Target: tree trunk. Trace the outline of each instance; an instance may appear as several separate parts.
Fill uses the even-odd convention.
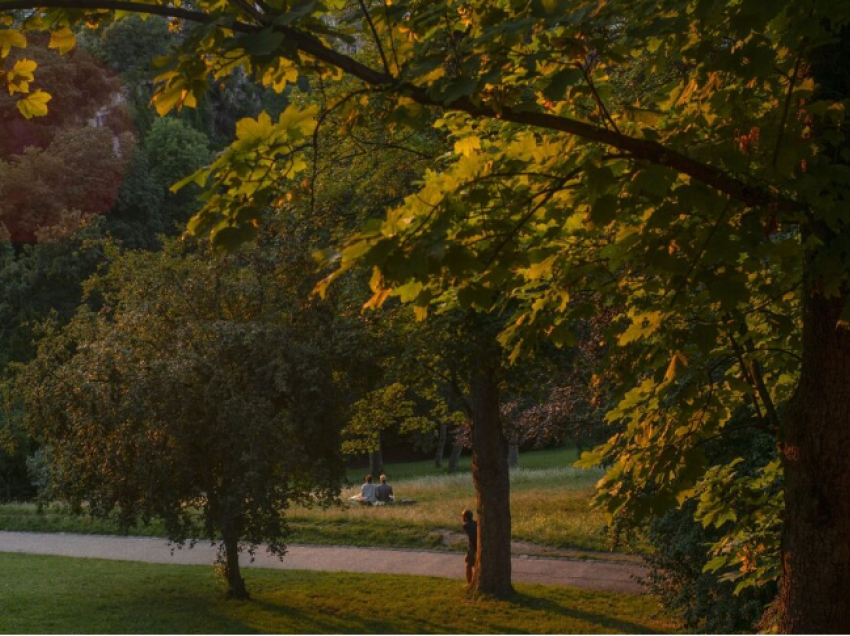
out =
[[[452,448],[449,460],[448,469],[448,473],[453,473],[457,472],[461,455],[462,454],[463,446],[462,442],[458,441],[455,441]]]
[[[224,560],[224,573],[228,586],[228,597],[238,599],[248,599],[249,595],[240,571],[238,538],[231,528],[225,528],[223,532]]]
[[[476,494],[476,503],[478,519],[478,547],[473,587],[476,591],[499,597],[506,597],[513,593],[511,582],[511,528],[509,471],[507,463],[508,448],[501,424],[499,409],[499,390],[495,370],[491,368],[481,370],[471,383],[472,413],[472,473]]]
[[[442,468],[443,461],[448,434],[448,426],[445,424],[439,424],[438,437],[435,458],[435,466],[438,468]]]
[[[785,498],[786,514],[782,536],[783,556],[780,596],[780,630],[785,633],[850,633],[850,329],[836,326],[847,296],[829,299],[807,291],[804,301],[803,356],[800,382],[786,423],[781,450],[785,473]]]
[[[382,455],[382,451],[380,448],[377,450],[369,453],[370,465],[370,471],[376,482],[380,475],[384,473],[384,468]]]
[[[782,576],[780,584],[780,631],[787,633],[850,633],[850,327],[837,325],[850,290],[846,281],[838,297],[825,298],[820,292],[824,284],[823,273],[812,269],[817,253],[808,254],[804,272],[803,331],[801,378],[784,425],[780,448],[785,474],[785,514],[782,539]],[[850,27],[844,26],[834,43],[814,49],[809,59],[818,97],[850,98],[850,78],[842,61],[850,56]],[[838,234],[816,218],[801,227],[804,240],[813,234],[828,259],[836,259],[846,243],[846,226]]]

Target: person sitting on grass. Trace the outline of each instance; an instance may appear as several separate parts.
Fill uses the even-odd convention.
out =
[[[473,520],[473,514],[471,510],[467,509],[462,512],[463,530],[468,538],[468,547],[465,559],[466,573],[466,578],[468,586],[472,585],[473,581],[475,564],[477,555],[477,522]]]
[[[390,503],[394,501],[393,487],[387,483],[386,475],[381,474],[380,477],[380,483],[375,490],[377,501],[383,503]]]
[[[376,485],[372,483],[373,479],[372,475],[367,475],[361,488],[360,494],[349,499],[349,501],[362,503],[365,504],[373,504],[377,501],[376,494]]]

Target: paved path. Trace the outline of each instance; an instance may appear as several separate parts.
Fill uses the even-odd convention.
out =
[[[246,567],[419,575],[449,578],[463,578],[463,554],[421,550],[291,545],[283,561],[259,550],[253,563],[244,554],[241,563]],[[216,556],[216,548],[208,543],[200,543],[190,549],[175,548],[159,538],[54,533],[0,532],[0,552],[24,553],[176,564],[211,564]],[[646,572],[641,565],[589,560],[539,558],[518,556],[512,559],[513,581],[519,583],[535,583],[620,592],[637,593],[643,590],[634,578]]]

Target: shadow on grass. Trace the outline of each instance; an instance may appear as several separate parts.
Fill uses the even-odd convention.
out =
[[[340,633],[363,634],[379,634],[446,633],[446,626],[433,622],[417,619],[397,620],[386,620],[377,615],[379,611],[376,606],[375,617],[366,618],[355,613],[337,609],[332,611],[336,620],[322,619],[312,612],[308,612],[289,606],[265,600],[254,600],[252,605],[297,626],[300,633]],[[352,603],[362,602],[362,599],[352,599]]]
[[[558,602],[517,592],[505,601],[513,606],[557,615],[570,619],[583,621],[600,627],[602,631],[609,633],[616,631],[624,633],[645,634],[652,634],[657,632],[641,624],[601,614],[565,606],[568,601]]]

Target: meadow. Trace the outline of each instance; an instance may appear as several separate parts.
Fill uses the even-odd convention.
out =
[[[293,543],[447,549],[461,549],[460,512],[466,508],[474,509],[475,500],[468,458],[463,458],[458,473],[449,474],[429,461],[385,465],[385,470],[398,498],[415,500],[417,504],[372,507],[345,503],[347,498],[357,493],[363,477],[363,470],[349,470],[350,486],[343,491],[341,504],[327,509],[298,507],[288,511]],[[598,556],[586,552],[607,552],[613,548],[605,532],[605,515],[590,508],[594,485],[603,473],[597,469],[584,470],[571,467],[577,456],[575,449],[564,448],[523,453],[520,468],[511,472],[511,501],[513,540],[524,543],[522,550],[526,552],[556,553],[567,551],[573,556]],[[33,504],[8,504],[0,506],[0,530],[51,531],[115,534],[119,530],[114,522],[69,514],[64,506],[53,504],[40,510]],[[164,535],[162,527],[154,524],[130,529],[131,534]]]
[[[0,553],[0,633],[494,633],[640,633],[669,632],[677,627],[660,613],[657,603],[647,596],[584,591],[568,588],[520,585],[514,598],[503,601],[466,598],[461,581],[420,577],[250,569],[244,573],[253,598],[249,601],[226,600],[221,582],[209,566],[166,565]]]

